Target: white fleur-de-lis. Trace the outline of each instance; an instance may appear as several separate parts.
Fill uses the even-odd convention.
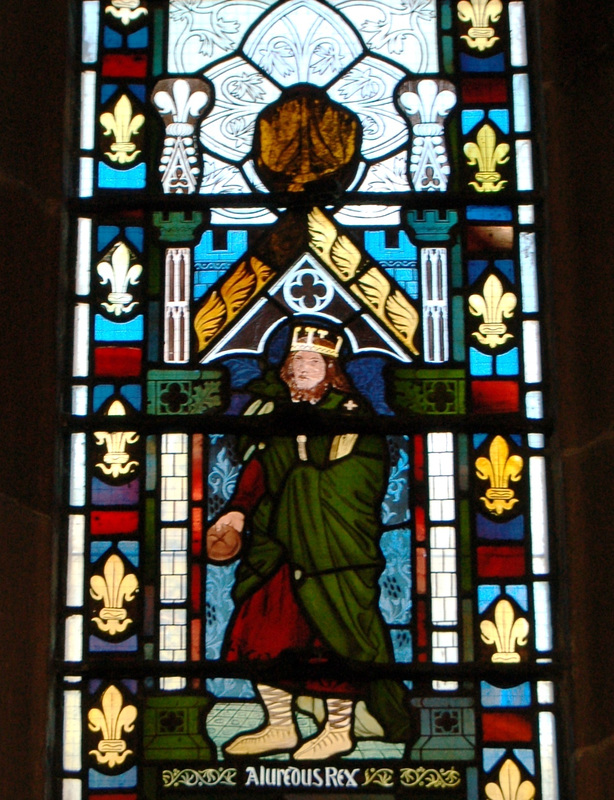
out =
[[[110,313],[119,316],[130,312],[137,303],[128,291],[128,286],[138,284],[143,267],[139,264],[131,264],[131,252],[125,244],[120,242],[115,247],[111,255],[110,261],[104,260],[97,265],[97,271],[101,279],[101,285],[110,284],[111,290],[108,295],[107,302],[102,303],[103,307]]]
[[[114,635],[123,632],[133,620],[129,618],[123,603],[132,601],[138,588],[138,579],[133,573],[125,574],[124,562],[118,555],[112,554],[105,563],[103,576],[95,575],[90,578],[90,593],[94,600],[103,600],[103,607],[97,617],[93,617],[93,621],[101,631]]]
[[[137,708],[133,705],[123,705],[123,698],[121,692],[112,684],[103,694],[101,700],[101,709],[95,708],[91,709],[88,714],[89,730],[102,732],[102,738],[98,745],[97,749],[90,751],[90,755],[94,755],[98,764],[104,764],[110,768],[121,765],[133,751],[127,748],[127,742],[121,737],[124,731],[128,733],[134,729],[134,725],[137,715]]]

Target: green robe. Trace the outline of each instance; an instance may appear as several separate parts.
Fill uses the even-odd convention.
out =
[[[379,608],[379,578],[385,565],[379,546],[380,528],[380,507],[387,483],[387,447],[384,437],[370,434],[346,436],[338,447],[339,437],[325,434],[309,436],[305,444],[307,460],[302,460],[296,436],[271,436],[255,453],[263,469],[266,489],[253,514],[246,551],[238,568],[234,595],[237,608],[278,571],[283,564],[289,564],[298,602],[317,636],[338,656],[359,665],[394,663],[390,637]],[[391,741],[407,741],[410,734],[409,716],[404,704],[404,686],[391,680],[367,681],[366,704]],[[343,411],[350,396],[332,389],[317,406],[318,412]],[[351,397],[354,414],[364,416],[364,402]]]

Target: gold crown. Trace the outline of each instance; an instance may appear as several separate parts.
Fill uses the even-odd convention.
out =
[[[338,335],[336,344],[329,339],[329,331],[308,326],[304,327],[300,326],[294,329],[290,350],[290,352],[307,351],[315,352],[333,357],[338,357],[340,351],[343,343],[342,337]]]

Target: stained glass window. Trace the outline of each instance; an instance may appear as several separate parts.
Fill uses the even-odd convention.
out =
[[[527,33],[530,0],[112,0],[76,2],[81,22],[80,91],[71,236],[73,347],[70,354],[66,464],[58,793],[62,800],[151,800],[195,797],[328,796],[558,799],[556,714],[558,661],[553,633],[546,424],[548,405],[543,386],[538,202]]]

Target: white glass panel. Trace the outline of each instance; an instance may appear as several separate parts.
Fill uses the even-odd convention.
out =
[[[528,383],[536,383],[540,382],[542,377],[541,372],[540,333],[540,327],[537,321],[530,320],[523,322],[524,346],[524,369],[525,381]]]
[[[190,333],[190,275],[191,253],[190,248],[170,248],[166,249],[164,332],[164,359],[166,363],[186,363],[189,359]]]
[[[81,515],[69,515],[69,521],[67,565],[66,606],[71,607],[79,607],[83,605],[84,578],[85,522],[85,517]],[[83,433],[76,436],[85,436]]]
[[[72,403],[71,410],[73,415],[78,416],[83,416],[87,415],[88,391],[88,386],[74,386],[72,389]]]
[[[88,295],[90,291],[91,251],[92,220],[88,218],[79,218],[78,222],[77,245],[77,264],[76,273],[75,290],[78,295]]]
[[[543,800],[558,800],[559,796],[558,783],[558,776],[556,752],[556,738],[555,719],[552,712],[540,712],[538,725],[539,729],[539,739],[541,762],[542,788],[542,796]]]
[[[532,391],[526,393],[526,414],[529,419],[543,419],[543,396],[541,391]]]
[[[89,157],[82,157],[80,160],[80,172],[79,193],[80,197],[91,197],[93,193],[93,180],[94,160]]]
[[[531,140],[516,140],[517,185],[518,191],[529,191],[533,189],[533,177],[532,154]]]
[[[187,649],[187,613],[185,609],[161,609],[160,614],[160,661],[185,661]],[[159,680],[162,689],[168,690],[183,689],[186,683],[185,679],[177,677],[170,677]]]
[[[161,532],[161,553],[160,560],[161,564],[160,597],[162,603],[177,603],[184,602],[187,598],[187,578],[188,574],[187,557],[187,551],[188,533],[186,528],[163,528]]]
[[[540,449],[545,446],[545,439],[543,434],[537,433],[529,433],[527,437],[529,448]]]
[[[447,252],[445,248],[421,248],[420,252],[422,271],[423,323],[424,361],[431,363],[443,363],[449,359],[448,302],[447,265]]]
[[[94,146],[95,136],[95,112],[96,90],[96,73],[92,71],[84,71],[81,77],[81,136],[80,145],[83,150],[92,150]]]
[[[519,236],[520,258],[522,293],[522,308],[525,313],[533,313],[539,310],[536,257],[536,251],[535,234],[531,232],[521,232]]]
[[[85,502],[85,469],[86,447],[86,437],[85,433],[76,433],[71,435],[71,464],[70,487],[70,504],[74,506],[82,506]]]
[[[64,660],[70,662],[81,662],[83,655],[82,639],[83,633],[83,617],[80,615],[72,615],[66,619],[65,630],[65,639]]]
[[[458,623],[456,562],[456,532],[454,528],[449,526],[436,526],[431,529],[430,536],[431,607],[432,621],[434,625],[454,625]]]
[[[163,434],[161,444],[161,462],[160,466],[161,482],[161,496],[160,513],[162,521],[182,521],[188,518],[188,436],[184,434]]]
[[[451,433],[432,433],[427,435],[429,487],[429,513],[432,521],[447,521],[455,518],[455,506],[453,437]]]
[[[554,701],[554,684],[550,681],[537,681],[537,699],[540,704],[552,704]]]
[[[99,0],[84,0],[83,5],[82,40],[82,61],[85,63],[93,63],[97,61],[98,55],[99,18],[100,8]]]
[[[519,205],[518,208],[518,220],[521,225],[526,225],[533,224],[535,220],[534,207],[533,205]]]
[[[547,516],[546,490],[545,459],[540,456],[529,457],[530,501],[532,544],[532,565],[534,574],[547,574],[549,569],[548,521]]]
[[[82,303],[75,305],[74,321],[73,368],[73,377],[87,377],[89,370],[89,305]]]
[[[81,711],[81,691],[69,690],[64,692],[63,744],[63,766],[66,771],[76,771],[81,769],[81,742],[82,734]]]
[[[551,619],[550,590],[549,583],[544,581],[539,581],[534,584],[535,627],[535,645],[537,650],[541,652],[552,650],[552,632]]]
[[[160,679],[160,688],[166,691],[180,690],[186,687],[186,679],[178,677],[169,677]]]
[[[512,66],[518,67],[527,66],[526,32],[524,2],[515,0],[509,3],[509,12],[511,59]]]
[[[82,782],[78,779],[64,779],[62,785],[62,800],[82,800]]]
[[[514,128],[516,132],[529,132],[531,129],[531,116],[529,96],[529,83],[528,74],[517,74],[513,76],[513,92],[514,114]]]

